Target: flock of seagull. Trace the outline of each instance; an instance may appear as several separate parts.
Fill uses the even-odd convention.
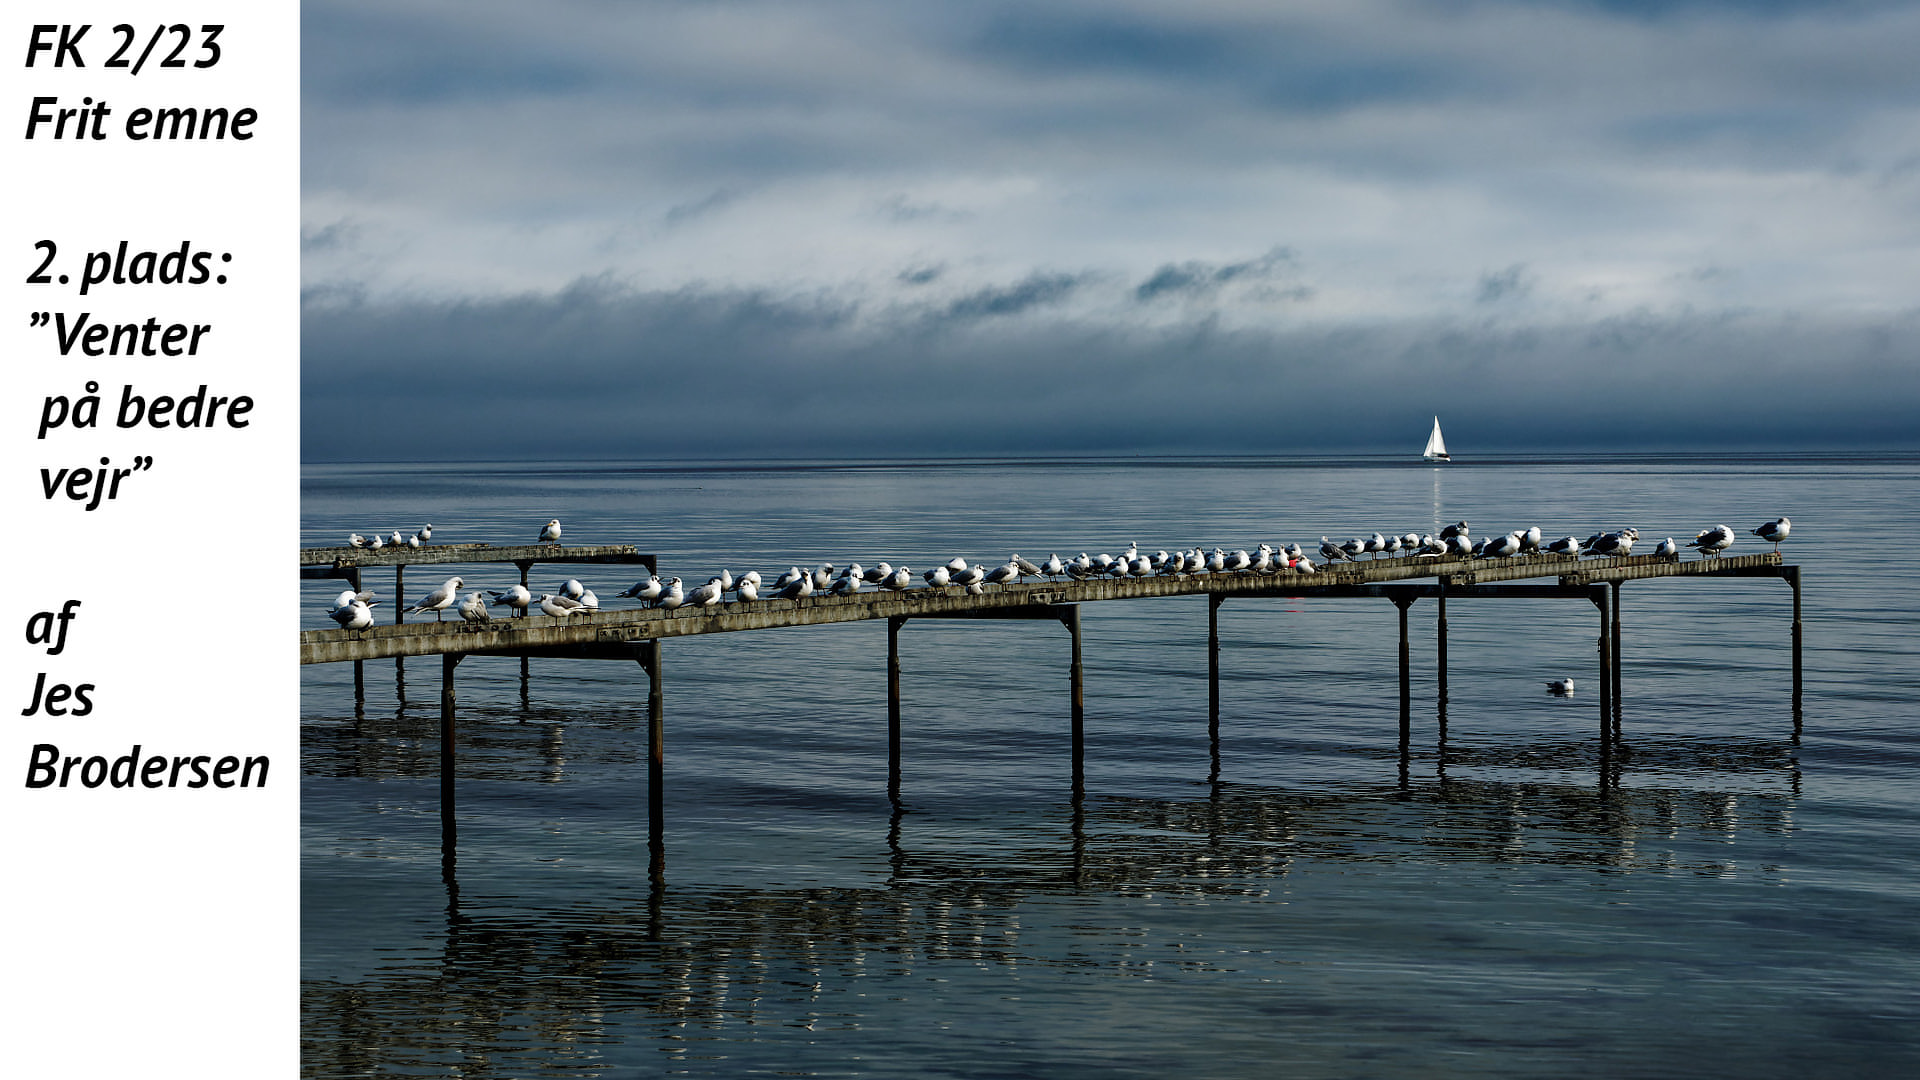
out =
[[[1439,534],[1373,535],[1337,543],[1323,535],[1318,552],[1326,562],[1318,565],[1299,544],[1232,551],[1194,549],[1145,553],[1131,542],[1120,556],[1080,554],[1068,561],[1055,554],[1039,565],[1014,553],[1005,565],[985,566],[957,558],[920,575],[928,588],[959,588],[970,595],[983,595],[988,587],[1013,584],[1029,577],[1053,580],[1216,574],[1316,573],[1321,565],[1377,558],[1509,558],[1543,553],[1565,557],[1630,555],[1641,534],[1632,528],[1594,534],[1583,541],[1571,536],[1545,542],[1538,526],[1474,540],[1467,521],[1444,527]],[[813,570],[794,565],[766,587],[758,570],[735,576],[726,569],[690,590],[681,578],[650,576],[617,595],[655,608],[707,610],[725,602],[729,592],[741,601],[851,595],[869,587],[898,592],[913,588],[914,572],[882,561],[873,566],[823,564]],[[535,596],[523,585],[460,596],[465,580],[456,575],[404,610],[408,614],[434,613],[437,622],[451,608],[469,625],[489,624],[493,607],[505,607],[518,617],[536,609],[547,616],[562,617],[599,611],[600,599],[577,579],[568,579],[553,592]],[[344,629],[359,631],[373,626],[372,606],[379,602],[371,591],[341,591],[327,615]],[[430,523],[409,537],[396,530],[390,537],[349,535],[349,546],[376,549],[395,544],[418,548],[431,540]],[[1699,532],[1687,547],[1716,558],[1736,541],[1734,530],[1723,524]],[[1784,515],[1750,531],[1777,548],[1789,535],[1791,522]],[[541,528],[540,542],[558,544],[563,529],[557,517]],[[1678,560],[1682,548],[1670,536],[1657,544],[1654,554]]]

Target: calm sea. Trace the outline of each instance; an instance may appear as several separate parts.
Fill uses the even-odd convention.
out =
[[[1726,522],[1741,534],[1731,554],[1770,549],[1746,530],[1782,513],[1795,521],[1785,553],[1805,570],[1805,700],[1800,734],[1790,708],[1790,587],[1776,579],[1649,581],[1624,588],[1624,756],[1599,769],[1594,609],[1583,600],[1462,600],[1450,605],[1450,699],[1444,732],[1435,714],[1433,603],[1413,605],[1415,720],[1405,755],[1398,740],[1397,613],[1387,600],[1241,600],[1221,608],[1223,695],[1217,778],[1207,735],[1207,604],[1199,597],[1086,605],[1086,796],[1071,797],[1067,634],[1059,624],[912,622],[902,632],[904,757],[901,805],[887,799],[884,622],[676,639],[664,644],[667,758],[665,871],[648,874],[645,675],[636,663],[546,660],[472,658],[460,666],[458,859],[443,862],[438,811],[439,663],[369,663],[359,704],[349,663],[305,668],[303,674],[303,1054],[307,1075],[967,1077],[1914,1076],[1920,1065],[1920,458],[1839,456],[1758,459],[1506,460],[1433,467],[1387,460],[1177,460],[672,466],[606,464],[309,466],[303,484],[305,543],[434,524],[434,542],[528,543],[556,515],[570,543],[636,543],[691,586],[720,571],[884,560],[921,570],[942,561],[1276,543],[1420,530],[1465,517],[1480,534],[1537,524],[1556,536],[1636,525],[1649,542]],[[608,599],[637,575],[622,567],[535,567],[536,593],[574,575]],[[511,565],[413,569],[413,597],[452,573],[497,589],[518,580]],[[336,582],[302,586],[302,626],[320,628]],[[1546,679],[1575,677],[1572,697],[1549,696]]]

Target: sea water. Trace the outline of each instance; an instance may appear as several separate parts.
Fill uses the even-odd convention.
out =
[[[1920,553],[1920,459],[1837,455],[1754,459],[1507,459],[1436,466],[1382,459],[997,461],[747,464],[580,463],[308,466],[303,481],[303,545],[434,524],[433,543],[527,544],[556,515],[570,544],[635,543],[691,587],[718,573],[885,560],[921,571],[956,555],[986,564],[1125,549],[1239,548],[1472,523],[1478,535],[1538,525],[1554,536],[1637,526],[1645,546],[1725,522],[1740,536],[1730,555],[1771,549],[1747,530],[1783,513],[1795,522],[1783,553],[1804,572],[1805,694],[1798,725],[1791,707],[1791,588],[1778,578],[1653,580],[1624,586],[1622,753],[1600,760],[1595,609],[1583,599],[1462,599],[1450,604],[1447,719],[1436,708],[1434,603],[1412,605],[1414,726],[1399,743],[1398,612],[1386,599],[1233,600],[1222,606],[1220,743],[1208,742],[1207,601],[1190,597],[1084,605],[1085,796],[1071,791],[1067,632],[1056,622],[910,621],[901,632],[903,755],[901,801],[887,798],[886,625],[874,622],[673,639],[665,643],[665,859],[653,868],[647,844],[647,676],[636,663],[499,658],[459,665],[458,846],[442,850],[439,812],[439,662],[367,662],[361,701],[348,663],[302,669],[303,1061],[307,1075],[972,1077],[1075,1076],[1920,1075]],[[535,595],[577,576],[611,608],[640,567],[535,565]],[[411,568],[409,598],[458,573],[472,590],[517,582],[508,564]],[[337,580],[303,582],[301,627],[323,629]],[[365,582],[391,602],[392,572],[377,570]],[[1545,681],[1569,675],[1574,695],[1549,695]]]

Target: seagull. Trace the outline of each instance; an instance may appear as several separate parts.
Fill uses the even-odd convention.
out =
[[[545,525],[539,535],[539,542],[559,544],[562,533],[562,527],[559,519],[553,518]]]
[[[1362,542],[1364,550],[1368,554],[1376,556],[1386,550],[1387,544],[1385,537],[1380,532],[1376,532]]]
[[[1468,534],[1462,532],[1449,536],[1444,539],[1447,554],[1458,557],[1469,558],[1474,555],[1474,546]]]
[[[810,573],[802,573],[791,580],[777,590],[775,594],[776,598],[792,600],[796,602],[809,596],[813,591],[813,580]]]
[[[909,588],[912,574],[909,567],[904,565],[895,569],[880,583],[881,587],[894,591],[903,591]]]
[[[649,602],[658,598],[663,591],[664,587],[658,577],[650,575],[648,579],[638,582],[618,596],[625,598],[635,598]]]
[[[951,572],[947,566],[938,566],[923,575],[929,586],[935,588],[947,587],[951,582]]]
[[[1353,538],[1341,545],[1343,551],[1347,556],[1349,560],[1353,560],[1366,551],[1366,543],[1363,539]]]
[[[1209,573],[1224,573],[1226,566],[1226,555],[1222,550],[1216,547],[1207,558],[1205,565]]]
[[[969,595],[977,596],[984,595],[985,589],[984,584],[978,580],[965,585],[965,592]]]
[[[1574,688],[1574,681],[1571,677],[1547,681],[1546,685],[1551,693],[1559,695],[1570,695]]]
[[[406,544],[406,539],[399,530],[394,530],[387,542],[394,546],[402,546]]]
[[[1788,537],[1791,527],[1791,522],[1787,517],[1781,516],[1766,523],[1755,529],[1751,530],[1753,534],[1768,542],[1774,544],[1776,553],[1778,552],[1778,545]]]
[[[1463,520],[1443,528],[1438,537],[1443,540],[1458,536],[1464,536],[1470,533],[1469,523]]]
[[[757,589],[762,582],[762,577],[757,570],[749,570],[737,579],[735,585],[736,591],[740,585],[749,583]]]
[[[1724,525],[1718,525],[1698,533],[1689,547],[1697,548],[1705,556],[1717,556],[1722,551],[1731,546],[1735,538],[1734,530]]]
[[[367,539],[357,532],[349,533],[347,540],[348,546],[356,549],[365,547],[367,543]]]
[[[1517,534],[1521,545],[1520,549],[1522,553],[1533,553],[1539,551],[1543,536],[1542,531],[1537,525]]]
[[[1320,550],[1322,555],[1328,562],[1332,562],[1345,560],[1350,562],[1350,558],[1342,546],[1334,543],[1327,537],[1323,535]]]
[[[1015,553],[1011,555],[1009,565],[1015,566],[1020,576],[1031,576],[1038,577],[1043,575],[1043,569]]]
[[[704,608],[715,606],[721,602],[724,592],[720,578],[715,576],[686,596],[685,602],[693,607]]]
[[[1041,568],[1041,573],[1051,581],[1067,573],[1067,567],[1056,553],[1052,553]]]
[[[675,610],[686,601],[681,578],[673,577],[668,581],[662,594],[654,603],[654,607]]]
[[[879,585],[893,574],[893,567],[888,563],[882,560],[874,567],[866,570],[863,575],[863,579],[870,584]]]
[[[864,578],[850,573],[844,573],[831,581],[829,588],[830,595],[841,596],[851,595],[858,592],[865,585]]]
[[[955,557],[945,565],[951,574],[958,574],[964,572],[968,569],[968,565],[965,559],[960,557]]]
[[[736,582],[735,590],[739,600],[745,602],[751,602],[759,600],[758,589],[759,582],[756,575],[751,579],[743,577]]]
[[[336,598],[335,607],[344,607],[357,600],[362,603],[371,606],[378,602],[373,591],[356,591],[349,589],[341,592]]]
[[[537,601],[543,613],[549,616],[564,617],[577,613],[584,613],[584,609],[576,603],[569,605],[564,597],[556,596],[552,594],[542,594]]]
[[[985,575],[984,580],[986,584],[1003,585],[1013,582],[1017,582],[1021,575],[1021,569],[1017,563],[1010,561],[1007,565],[996,568]]]
[[[1679,547],[1671,536],[1662,540],[1657,546],[1654,554],[1659,557],[1677,559],[1679,555]]]
[[[589,611],[597,611],[599,606],[599,602],[597,597],[591,589],[585,589],[579,598],[580,604]]]
[[[1253,561],[1251,555],[1244,550],[1236,550],[1227,556],[1224,562],[1225,568],[1228,572],[1237,573],[1246,572],[1252,565]]]
[[[1414,551],[1420,548],[1423,543],[1423,538],[1420,533],[1410,532],[1399,537],[1403,550]]]
[[[581,582],[576,579],[568,579],[560,585],[558,594],[569,599],[580,600],[583,596],[585,589]]]
[[[423,544],[430,542],[432,533],[432,527],[431,523],[426,523],[416,535]]]
[[[491,603],[496,606],[506,606],[524,615],[532,602],[531,595],[524,585],[515,584],[505,591],[492,591],[490,594],[492,598]]]
[[[965,587],[969,587],[978,584],[984,580],[987,573],[978,566],[971,566],[958,573],[951,576],[952,583]]]
[[[1520,534],[1516,533],[1510,533],[1501,537],[1490,539],[1483,550],[1483,556],[1493,558],[1505,558],[1518,554],[1522,545]]]
[[[343,604],[337,605],[326,613],[343,629],[356,631],[365,630],[373,625],[373,617],[369,605],[356,597]]]
[[[459,606],[458,612],[469,625],[487,625],[491,620],[487,604],[483,599],[480,591],[474,591]]]
[[[406,538],[406,544],[409,548],[416,549],[422,547],[423,543],[419,536],[416,534]]]
[[[1637,530],[1630,528],[1618,532],[1603,534],[1593,539],[1589,547],[1591,553],[1602,556],[1627,556],[1631,554],[1632,547],[1638,536]]]
[[[432,610],[436,615],[436,621],[440,621],[442,612],[454,603],[464,582],[459,576],[448,579],[438,588],[414,605],[406,609],[407,614],[422,613]]]
[[[1083,579],[1091,575],[1094,569],[1094,564],[1090,556],[1083,551],[1076,558],[1066,565],[1068,575],[1077,579]]]
[[[798,566],[792,566],[778,578],[774,584],[776,590],[783,588],[802,577],[807,577],[810,581],[812,573]]]
[[[1545,549],[1548,553],[1561,556],[1578,556],[1581,545],[1577,538],[1570,536],[1550,542]]]
[[[832,563],[823,563],[821,566],[812,571],[811,582],[812,588],[816,590],[823,590],[829,587],[833,579],[833,573],[836,568]]]
[[[721,585],[722,592],[732,591],[735,587],[736,582],[730,570],[723,568],[717,577]]]
[[[368,549],[379,550],[385,546],[385,542],[379,533],[375,533],[366,541]]]

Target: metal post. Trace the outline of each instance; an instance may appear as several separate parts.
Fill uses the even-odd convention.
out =
[[[1799,566],[1782,567],[1781,572],[1792,588],[1792,668],[1791,701],[1795,736],[1801,734],[1802,718],[1802,645],[1803,637],[1801,576]]]
[[[649,844],[655,858],[659,859],[664,851],[664,701],[662,683],[662,647],[659,639],[652,639],[643,645],[642,662],[649,675]]]
[[[1083,748],[1083,732],[1084,698],[1080,606],[1074,603],[1062,618],[1071,634],[1071,662],[1070,666],[1071,714],[1072,792],[1076,797],[1084,793]]]
[[[396,624],[403,622],[404,596],[404,564],[395,564],[395,579],[394,620]]]
[[[1444,726],[1448,701],[1448,624],[1446,610],[1446,590],[1449,580],[1446,575],[1438,578],[1439,589],[1437,599],[1437,702],[1440,723]]]
[[[456,840],[455,807],[455,710],[454,671],[463,656],[449,653],[442,656],[441,722],[440,739],[440,794],[443,852],[450,852],[454,847]]]
[[[898,650],[898,639],[900,630],[907,620],[905,616],[889,616],[888,621],[887,691],[888,713],[888,791],[890,800],[898,805],[900,795],[901,763],[901,668]]]
[[[1621,582],[1616,580],[1609,583],[1611,592],[1611,637],[1613,642],[1611,664],[1612,725],[1616,736],[1620,733],[1622,702],[1622,655],[1624,651],[1624,641],[1622,626]]]
[[[1411,721],[1411,669],[1408,615],[1409,608],[1416,598],[1409,594],[1389,594],[1398,609],[1399,642],[1400,735],[1404,746],[1410,735]]]
[[[1606,585],[1597,585],[1590,591],[1589,596],[1600,612],[1600,634],[1598,642],[1599,664],[1598,668],[1600,721],[1603,745],[1612,739],[1613,731],[1611,693],[1613,649],[1610,592]]]
[[[1220,710],[1220,643],[1218,625],[1218,611],[1225,598],[1221,594],[1209,593],[1208,598],[1209,632],[1208,641],[1209,676],[1209,736],[1212,743],[1217,746]]]

